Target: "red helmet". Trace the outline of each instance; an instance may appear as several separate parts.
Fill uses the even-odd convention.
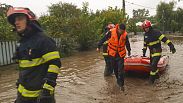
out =
[[[107,28],[111,29],[116,27],[115,26],[114,24],[113,24],[108,24]]]
[[[142,28],[148,28],[152,26],[151,22],[149,20],[145,20],[142,25]]]
[[[27,16],[27,17],[30,21],[37,20],[36,16],[35,15],[29,8],[17,7],[10,7],[7,12],[7,18],[9,23],[13,25],[14,25],[15,19],[15,17],[21,14],[23,14]]]

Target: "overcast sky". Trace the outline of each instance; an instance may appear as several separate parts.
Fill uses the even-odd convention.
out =
[[[44,13],[47,13],[48,9],[48,5],[49,7],[52,3],[53,4],[57,3],[61,1],[62,2],[72,3],[80,8],[82,7],[82,2],[89,2],[89,9],[96,11],[97,9],[101,10],[103,9],[107,9],[109,5],[110,6],[113,7],[118,6],[116,7],[122,8],[122,0],[0,0],[0,3],[4,3],[17,7],[28,7],[39,16]],[[148,7],[145,9],[149,9],[150,13],[150,15],[155,15],[157,10],[152,8],[156,8],[156,7],[160,2],[161,1],[169,2],[173,0],[126,0],[126,11],[128,14],[128,15],[132,16],[132,10],[135,9],[142,9],[145,7],[141,7],[143,6]],[[180,7],[183,8],[183,1],[179,2],[178,3],[176,6],[176,7]],[[129,4],[131,3],[135,3],[133,4]],[[140,6],[136,6],[138,5],[142,5]],[[128,3],[129,1],[130,3]],[[137,5],[135,5],[136,3]]]

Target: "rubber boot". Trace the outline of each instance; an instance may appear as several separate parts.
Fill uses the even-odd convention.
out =
[[[112,74],[112,69],[108,66],[106,64],[104,72],[104,76],[111,76]]]
[[[118,77],[117,82],[118,86],[119,86],[121,91],[124,91],[124,75],[123,77],[122,75]]]
[[[159,79],[159,73],[156,73],[156,75],[150,75],[149,80],[149,84],[154,84],[155,80],[158,79]]]
[[[122,80],[118,79],[117,82],[118,85],[121,91],[124,91],[124,84]]]

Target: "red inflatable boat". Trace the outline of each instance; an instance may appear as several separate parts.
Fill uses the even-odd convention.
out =
[[[125,64],[124,62],[125,66],[125,72],[130,72],[128,71],[137,72],[142,72],[149,73],[150,71],[150,58],[148,57],[143,57],[136,55],[132,55],[134,56],[126,57],[125,60]],[[162,56],[160,59],[160,60],[158,64],[158,68],[160,72],[164,71],[165,70],[167,65],[168,65],[169,59],[169,57],[167,56]]]

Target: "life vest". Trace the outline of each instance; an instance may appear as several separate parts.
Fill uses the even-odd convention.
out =
[[[113,57],[115,57],[117,53],[118,53],[121,58],[125,57],[126,55],[126,51],[125,47],[126,41],[127,32],[125,31],[122,35],[121,33],[120,39],[118,39],[118,35],[117,32],[116,34],[117,30],[116,28],[112,29],[111,30],[111,38],[109,39],[108,48],[108,54]]]

